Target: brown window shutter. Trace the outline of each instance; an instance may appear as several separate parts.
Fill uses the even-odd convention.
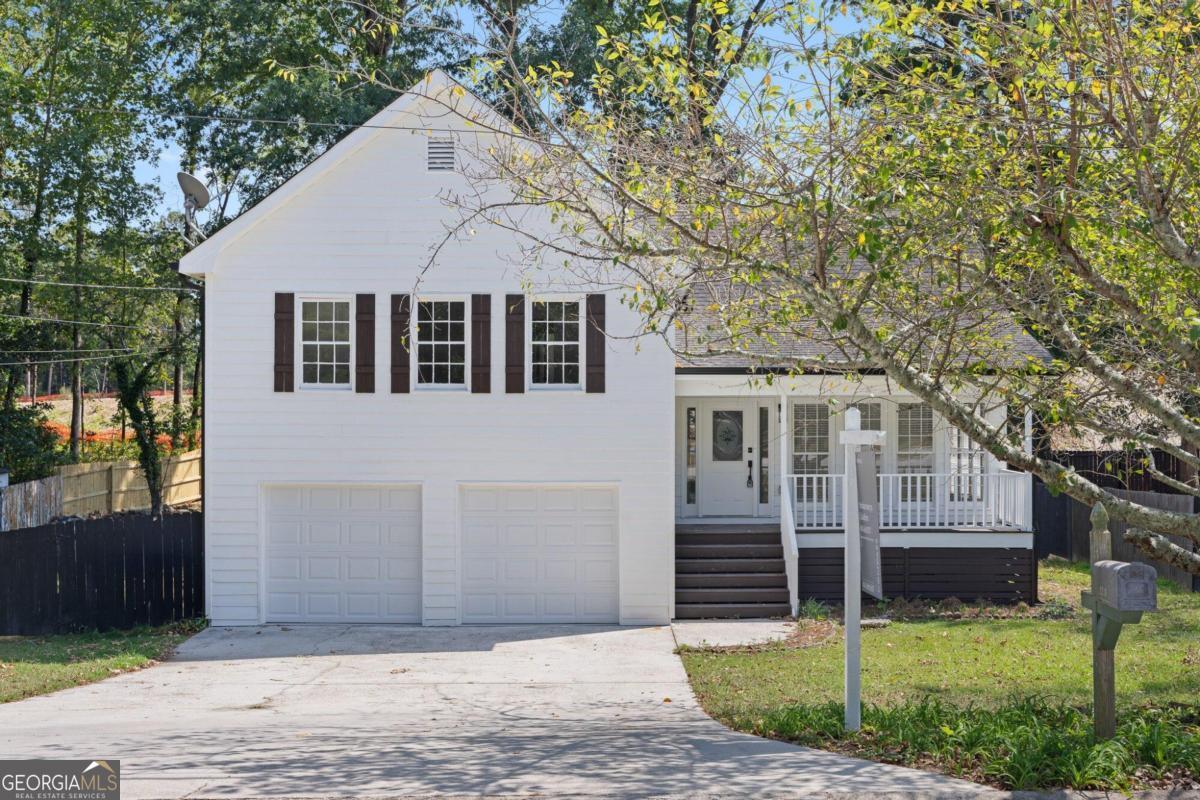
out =
[[[295,298],[293,293],[275,293],[274,327],[274,392],[294,392],[295,324]]]
[[[589,294],[586,299],[586,313],[587,317],[586,334],[586,393],[605,393],[605,357],[606,353],[605,342],[605,294]]]
[[[487,294],[473,294],[471,300],[471,393],[491,393],[491,373],[490,369],[491,357],[491,296]]]
[[[359,393],[373,393],[375,389],[375,294],[356,294],[355,310],[355,391]]]
[[[391,393],[410,393],[410,337],[411,300],[409,294],[396,294],[391,296]]]
[[[525,300],[522,294],[510,294],[505,297],[505,328],[506,332],[505,351],[506,393],[522,393],[525,389],[524,364],[525,360]]]

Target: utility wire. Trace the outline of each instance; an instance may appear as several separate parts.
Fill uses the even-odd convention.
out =
[[[237,115],[220,115],[157,111],[140,111],[131,109],[105,108],[82,106],[66,106],[36,102],[29,103],[17,101],[11,104],[41,107],[50,106],[52,110],[79,113],[99,113],[134,116],[144,115],[159,118],[197,120],[222,123],[254,123],[282,125],[298,128],[308,127],[342,129],[357,129],[355,128],[441,133],[459,133],[470,132],[454,128],[442,128],[431,126],[407,126],[364,123],[348,123],[293,119],[249,117]],[[476,123],[482,132],[489,129],[481,123]]]
[[[81,321],[77,320],[68,320],[53,318],[27,316],[12,314],[4,314],[0,313],[0,318],[6,318],[36,322],[54,323],[76,325],[107,327],[139,330],[143,330],[143,326],[112,323]]]
[[[109,360],[119,358],[130,358],[139,356],[150,355],[154,351],[142,351],[138,352],[125,353],[102,356],[93,356],[80,358],[58,359],[31,361],[0,362],[0,367],[24,367],[36,365],[67,363],[74,363],[80,361],[86,361]]]
[[[128,352],[134,348],[122,347],[120,348],[82,348],[76,349],[72,348],[38,349],[0,350],[0,355],[7,357],[18,355],[47,354],[62,355],[73,353],[112,352]]]
[[[23,283],[52,286],[78,288],[147,291],[182,292],[197,292],[199,289],[181,287],[135,286],[100,284],[74,283],[4,277],[0,277],[0,281],[15,283]]]

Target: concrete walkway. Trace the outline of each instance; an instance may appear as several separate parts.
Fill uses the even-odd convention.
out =
[[[670,628],[519,626],[426,629],[394,626],[271,626],[262,628],[210,629],[191,639],[168,663],[87,686],[0,706],[0,755],[9,758],[44,757],[113,758],[122,760],[123,798],[377,796],[512,794],[650,796],[808,796],[831,791],[881,796],[894,791],[939,796],[978,796],[981,787],[931,774],[850,759],[731,732],[701,713],[687,683]]]
[[[796,620],[786,619],[715,619],[711,620],[677,620],[671,623],[677,645],[691,647],[720,647],[757,645],[785,639],[797,630]]]

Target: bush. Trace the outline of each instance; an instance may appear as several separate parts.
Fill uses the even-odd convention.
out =
[[[1130,709],[1112,741],[1095,741],[1090,716],[1080,709],[1035,698],[1021,698],[997,709],[963,708],[928,699],[892,707],[864,706],[862,731],[850,734],[842,729],[843,707],[839,704],[784,706],[753,722],[751,729],[757,734],[816,747],[825,747],[872,759],[911,766],[935,765],[946,772],[1016,790],[1057,788],[1126,790],[1147,781],[1200,779],[1200,729],[1179,710]]]
[[[0,467],[9,470],[11,483],[15,483],[43,478],[52,474],[61,461],[57,435],[46,425],[45,404],[34,404],[8,409],[0,408]]]

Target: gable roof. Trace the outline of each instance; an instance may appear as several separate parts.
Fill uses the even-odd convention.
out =
[[[442,103],[443,108],[466,120],[479,124],[482,130],[499,130],[510,127],[493,108],[442,70],[437,69],[430,72],[421,80],[383,109],[338,141],[269,194],[183,256],[179,262],[179,271],[185,274],[202,275],[212,271],[219,253],[352,155],[389,129],[399,129],[404,116],[413,114],[420,102],[432,100]]]

